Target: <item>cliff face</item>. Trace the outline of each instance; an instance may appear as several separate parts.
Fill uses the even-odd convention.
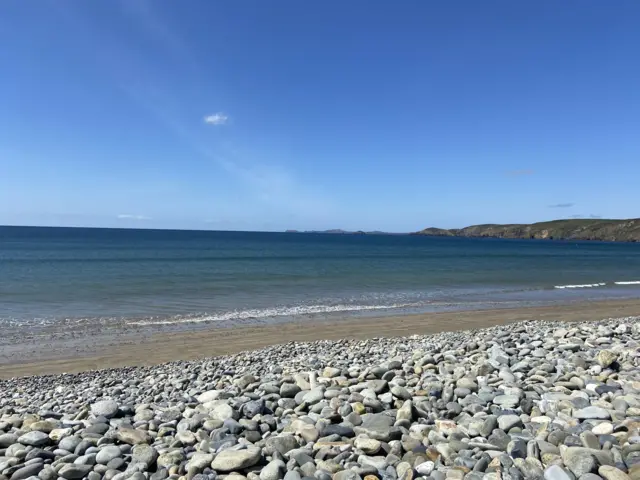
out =
[[[414,234],[419,235],[444,236],[482,237],[525,239],[564,239],[610,241],[640,242],[640,219],[618,220],[590,219],[572,219],[570,220],[560,220],[530,224],[509,224],[505,225],[493,224],[478,225],[466,227],[461,229],[449,229],[427,228]]]

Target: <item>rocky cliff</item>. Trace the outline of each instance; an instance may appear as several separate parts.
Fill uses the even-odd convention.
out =
[[[569,220],[559,220],[529,224],[489,224],[469,226],[461,229],[451,229],[427,228],[414,234],[419,235],[442,236],[483,237],[526,239],[557,239],[640,242],[640,219],[616,220],[594,219],[571,219]]]

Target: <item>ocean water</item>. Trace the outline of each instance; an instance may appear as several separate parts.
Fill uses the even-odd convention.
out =
[[[569,302],[588,299],[640,298],[640,244],[451,238],[403,236],[92,229],[24,227],[0,227],[0,328],[93,325],[117,325],[190,328],[196,325],[250,323],[372,315],[390,315],[444,310],[507,307]]]

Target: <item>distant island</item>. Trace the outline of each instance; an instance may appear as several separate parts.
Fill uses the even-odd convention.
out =
[[[328,234],[332,234],[355,235],[399,235],[397,234],[379,231],[371,231],[367,232],[363,231],[348,231],[340,229],[328,229],[330,230],[315,231],[317,230],[306,231],[290,230],[286,230],[285,233],[305,233]]]
[[[546,239],[611,241],[630,242],[640,242],[640,219],[615,220],[599,219],[570,219],[526,224],[489,224],[469,226],[461,229],[453,229],[427,228],[411,235],[440,236],[471,237],[486,237],[520,239]]]

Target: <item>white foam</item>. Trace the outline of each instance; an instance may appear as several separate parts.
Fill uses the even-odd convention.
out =
[[[308,305],[288,307],[243,310],[239,311],[237,310],[211,315],[207,315],[192,317],[174,317],[163,320],[158,320],[152,319],[129,322],[130,325],[166,325],[180,323],[197,323],[239,320],[258,319],[274,317],[316,314],[376,310],[383,310],[415,306],[411,304],[367,305]]]
[[[587,284],[565,285],[554,286],[554,288],[559,289],[566,289],[587,288],[592,288],[604,286],[607,284],[603,282],[604,283]]]
[[[620,285],[635,285],[640,284],[640,281],[618,281],[613,283]]]

